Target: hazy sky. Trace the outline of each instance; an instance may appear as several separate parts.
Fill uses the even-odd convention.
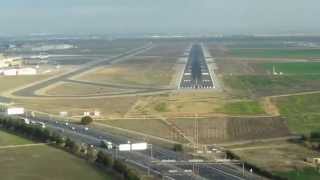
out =
[[[147,33],[224,33],[228,34],[259,33],[316,33],[320,32],[320,25],[319,21],[320,13],[320,0],[0,0],[0,34],[19,34],[42,33],[63,33],[67,34],[82,33]]]

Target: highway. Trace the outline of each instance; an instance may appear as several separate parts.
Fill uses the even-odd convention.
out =
[[[153,161],[167,160],[186,161],[192,159],[192,156],[187,154],[173,151],[172,150],[163,148],[157,145],[152,145],[152,158],[150,149],[146,151],[128,152],[119,152],[117,153],[113,150],[104,150],[108,153],[142,169],[146,171],[148,166],[150,169],[150,173],[157,175],[165,175],[178,180],[192,179],[207,179],[230,180],[244,180],[246,179],[251,180],[260,179],[254,175],[250,175],[250,173],[246,172],[247,176],[242,178],[242,172],[238,169],[228,165],[199,165],[199,174],[195,175],[189,171],[192,170],[192,165],[157,164]],[[76,141],[89,144],[98,147],[100,146],[101,139],[107,140],[117,145],[121,144],[125,144],[129,141],[132,143],[137,143],[142,141],[119,135],[115,135],[102,130],[93,129],[85,130],[85,126],[68,122],[64,122],[60,120],[54,119],[51,117],[28,117],[28,119],[46,123],[46,128],[50,129],[64,136],[71,138]],[[168,173],[172,170],[181,172],[183,173]]]

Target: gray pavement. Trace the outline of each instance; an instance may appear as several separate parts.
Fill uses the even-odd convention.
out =
[[[212,78],[211,72],[208,67],[207,62],[202,49],[202,46],[198,44],[194,44],[191,49],[189,54],[188,61],[185,68],[183,76],[181,79],[180,85],[180,89],[216,89],[215,84]]]

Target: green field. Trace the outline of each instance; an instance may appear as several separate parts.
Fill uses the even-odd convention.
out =
[[[256,49],[254,48],[250,49],[234,48],[230,50],[228,54],[231,56],[238,57],[258,58],[319,58],[320,56],[320,49],[282,49],[284,48],[276,49]]]
[[[225,104],[223,107],[224,108],[217,109],[217,111],[223,113],[231,115],[258,115],[265,114],[265,112],[261,105],[256,101],[241,101],[237,102],[234,102]]]
[[[85,161],[64,151],[45,145],[38,146],[9,148],[0,148],[0,169],[1,179],[10,180],[79,180],[88,180],[86,179],[102,180],[113,179]],[[0,140],[1,146],[6,145],[12,145],[27,144],[31,142],[19,137],[0,131]]]
[[[280,110],[281,115],[285,117],[288,121],[289,128],[293,131],[297,133],[308,134],[311,132],[317,131],[320,132],[320,120],[319,122],[320,116],[319,110],[320,108],[320,94],[311,94],[309,95],[294,96],[288,97],[284,97],[277,99],[277,104]]]
[[[286,172],[282,172],[276,173],[277,175],[288,178],[290,180],[319,180],[320,178],[320,173],[314,168],[305,168],[305,169],[293,171]]]
[[[320,62],[291,62],[287,63],[266,63],[262,64],[262,67],[268,71],[271,72],[273,71],[273,67],[275,67],[276,72],[282,72],[285,74],[320,74]]]
[[[32,143],[32,142],[28,140],[12,134],[10,134],[0,130],[0,146],[17,145],[28,144]]]
[[[320,75],[288,75],[279,76],[257,75],[253,76],[249,75],[242,75],[240,76],[224,76],[223,79],[226,86],[230,87],[231,90],[239,95],[246,96],[261,96],[272,95],[293,93],[300,92],[318,90],[320,89]]]

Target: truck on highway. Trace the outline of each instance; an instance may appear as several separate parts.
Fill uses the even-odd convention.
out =
[[[113,147],[113,146],[112,142],[105,140],[101,140],[100,144],[101,142],[101,147],[108,149],[112,149]]]

